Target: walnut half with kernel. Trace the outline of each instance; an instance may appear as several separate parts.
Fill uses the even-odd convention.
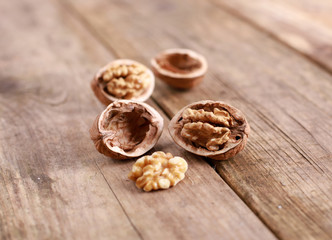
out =
[[[151,70],[150,70],[142,64],[132,60],[126,59],[119,59],[111,62],[101,69],[97,73],[91,83],[91,87],[96,96],[103,104],[108,105],[114,101],[124,99],[129,100],[133,100],[143,102],[147,100],[151,95],[154,89],[155,82],[154,76]]]
[[[97,150],[104,155],[117,159],[126,159],[141,156],[155,145],[161,135],[163,128],[163,119],[157,111],[147,104],[128,100],[120,100],[112,103],[96,118],[90,130],[90,136],[94,143]]]
[[[148,192],[148,191],[162,189],[167,189],[175,185],[185,177],[185,173],[188,168],[188,164],[183,158],[179,157],[174,157],[169,153],[165,154],[164,152],[159,151],[154,153],[150,156],[144,156],[138,159],[133,166],[131,171],[127,177],[135,182],[136,182],[136,186],[141,189]]]
[[[169,132],[175,142],[188,151],[198,155],[208,157],[217,160],[225,160],[234,156],[243,149],[246,144],[248,136],[250,131],[250,127],[242,112],[235,108],[221,101],[211,101],[207,100],[191,104],[185,107],[174,116],[169,125]]]

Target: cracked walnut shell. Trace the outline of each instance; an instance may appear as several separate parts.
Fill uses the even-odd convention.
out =
[[[148,191],[162,189],[167,189],[175,185],[179,182],[184,179],[188,166],[187,162],[183,158],[179,157],[174,157],[169,153],[165,154],[164,152],[159,151],[154,153],[150,156],[144,156],[138,159],[133,166],[131,171],[127,177],[135,182],[136,182],[136,186],[141,189],[148,192]]]
[[[101,69],[97,73],[91,83],[91,87],[96,96],[103,104],[108,105],[114,101],[123,99],[132,100],[143,102],[147,100],[151,95],[153,91],[154,87],[154,81],[155,81],[153,73],[148,68],[141,64],[135,61],[127,59],[120,59],[111,62]]]
[[[202,81],[207,70],[207,62],[205,58],[201,55],[191,50],[187,49],[169,49],[160,53],[155,57],[151,61],[151,65],[153,70],[157,77],[158,77],[169,85],[175,88],[182,89],[186,89],[191,88],[197,85]]]
[[[141,156],[152,148],[159,139],[163,129],[163,119],[157,111],[147,104],[129,100],[120,100],[112,103],[96,118],[90,130],[90,136],[94,143],[97,150],[104,155],[117,159],[126,159]]]
[[[169,132],[175,142],[188,151],[198,155],[208,157],[217,160],[225,160],[234,156],[243,149],[246,144],[250,129],[248,122],[242,112],[235,108],[221,101],[211,101],[207,100],[205,101],[195,102],[185,107],[174,116],[169,125]]]

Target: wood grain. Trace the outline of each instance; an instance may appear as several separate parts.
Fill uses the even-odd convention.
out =
[[[241,109],[247,116],[252,127],[252,134],[246,150],[230,161],[217,163],[217,170],[224,179],[280,239],[330,239],[332,235],[332,193],[331,174],[332,170],[331,157],[332,148],[331,123],[332,97],[330,93],[332,89],[332,79],[330,75],[300,55],[276,41],[267,34],[259,31],[243,21],[205,1],[174,1],[152,2],[142,1],[134,3],[127,1],[115,2],[99,1],[86,1],[82,6],[71,0],[69,6],[97,34],[99,38],[114,50],[118,56],[138,59],[146,63],[160,50],[172,47],[186,47],[194,49],[206,56],[210,64],[210,70],[203,84],[191,91],[175,91],[159,81],[153,97],[169,116],[173,116],[183,106],[197,100],[208,99],[224,100]],[[107,14],[114,11],[118,14]]]
[[[126,177],[134,161],[116,161],[102,156],[95,150],[92,142],[89,138],[88,130],[96,115],[102,111],[103,107],[94,97],[89,85],[91,79],[97,69],[115,57],[109,52],[110,46],[105,48],[94,36],[81,25],[82,19],[72,17],[71,10],[55,1],[41,1],[14,0],[9,3],[0,2],[1,15],[0,28],[3,36],[0,40],[0,67],[1,71],[0,84],[0,233],[1,239],[204,239],[275,239],[274,236],[234,192],[205,161],[179,149],[165,132],[155,149],[171,152],[185,157],[189,163],[187,178],[173,189],[151,193],[143,193]],[[158,106],[151,102],[159,110]]]
[[[43,1],[21,1],[1,2],[1,16],[0,27],[2,34],[0,41],[1,50],[0,65],[1,70],[0,87],[0,207],[0,239],[117,239],[122,238],[135,239],[139,237],[118,200],[106,182],[96,163],[98,158],[87,132],[90,124],[101,107],[94,98],[89,88],[90,77],[98,65],[111,58],[79,23],[54,4]]]
[[[276,38],[307,56],[331,72],[332,70],[332,46],[331,42],[332,36],[332,2],[328,0],[317,0],[313,1],[307,0],[302,1],[300,0],[260,0],[251,2],[244,0],[227,1],[223,0],[212,0],[215,4],[237,15],[265,31],[270,33]]]

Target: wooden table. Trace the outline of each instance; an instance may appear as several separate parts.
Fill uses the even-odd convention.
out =
[[[181,0],[148,1],[102,0],[48,0],[3,0],[0,4],[0,70],[0,239],[265,239],[332,239],[332,2],[328,0],[255,0]],[[185,180],[171,190],[143,193],[127,177],[134,160],[116,161],[99,154],[90,139],[88,130],[94,119],[105,107],[94,98],[89,83],[98,68],[117,58],[130,58],[149,65],[149,59],[162,50],[173,47],[183,47],[196,50],[208,58],[209,69],[203,84],[189,91],[176,91],[157,79],[155,91],[148,102],[163,114],[166,124],[163,135],[154,149],[172,153],[188,159],[189,167]],[[252,130],[246,149],[229,161],[213,162],[191,154],[178,147],[171,139],[166,129],[168,121],[179,109],[188,104],[202,99],[223,100],[242,110],[250,123]]]

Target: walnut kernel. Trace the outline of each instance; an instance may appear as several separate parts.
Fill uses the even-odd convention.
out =
[[[186,123],[181,131],[181,136],[195,143],[200,146],[207,148],[209,150],[214,151],[219,150],[219,146],[220,146],[229,140],[230,131],[228,128],[222,127],[215,127],[208,123],[197,122],[193,123]]]
[[[213,112],[209,112],[202,109],[197,110],[188,108],[183,112],[183,119],[190,122],[184,124],[183,128],[181,131],[181,136],[195,143],[212,151],[218,150],[220,146],[229,140],[230,130],[226,127],[231,127],[233,120],[228,112],[214,107]],[[211,125],[214,124],[219,124],[225,127],[219,127]]]
[[[188,164],[183,158],[179,157],[174,157],[169,153],[165,154],[164,152],[159,151],[154,153],[150,156],[144,156],[138,159],[132,168],[131,172],[129,173],[128,178],[136,182],[136,186],[141,189],[148,192],[148,191],[162,189],[167,189],[175,185],[185,177],[185,173],[188,168]]]
[[[142,93],[146,88],[149,84],[149,76],[147,72],[147,68],[142,65],[134,64],[128,65],[122,64],[117,65],[112,65],[102,74],[101,78],[106,85],[106,89],[108,93],[117,98],[122,99],[131,99],[138,96],[142,94]]]
[[[183,118],[188,119],[192,121],[197,121],[210,122],[214,124],[221,124],[225,126],[225,127],[229,127],[233,125],[233,120],[229,113],[227,111],[218,109],[219,108],[214,108],[213,111],[214,112],[206,111],[202,109],[197,110],[188,108],[184,111],[183,116]]]

